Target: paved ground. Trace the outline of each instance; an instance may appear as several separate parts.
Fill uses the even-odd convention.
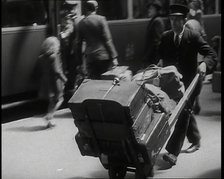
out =
[[[45,129],[45,121],[43,120],[41,115],[27,118],[9,123],[2,124],[2,179],[69,179],[92,178],[108,178],[108,173],[101,164],[98,158],[96,158],[85,156],[81,156],[77,145],[74,139],[77,129],[74,124],[70,111],[68,109],[64,109],[57,112],[56,119],[57,126],[53,129]],[[199,127],[202,137],[201,145],[202,145],[200,150],[191,154],[181,153],[178,159],[177,165],[171,168],[160,158],[165,151],[163,148],[155,166],[155,174],[154,178],[221,178],[221,94],[212,92],[211,85],[209,84],[205,84],[200,99],[202,110],[200,115],[196,116]],[[128,172],[125,178],[134,178],[134,173]],[[188,148],[189,144],[186,140],[183,148]]]

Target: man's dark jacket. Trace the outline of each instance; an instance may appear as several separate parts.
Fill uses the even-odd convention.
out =
[[[160,59],[163,59],[163,66],[173,65],[177,67],[178,71],[183,75],[183,81],[184,83],[186,88],[187,88],[189,84],[190,84],[197,72],[198,63],[197,62],[197,56],[198,52],[205,57],[204,61],[206,64],[207,68],[207,72],[212,71],[215,67],[217,63],[217,56],[213,49],[209,46],[209,45],[200,35],[200,34],[194,31],[188,30],[190,29],[185,28],[183,34],[181,41],[178,47],[175,46],[174,41],[174,32],[171,30],[164,32],[162,36],[161,43],[159,47],[159,51]]]
[[[85,54],[94,58],[94,59],[101,60],[110,60],[117,57],[117,52],[114,46],[108,24],[105,17],[95,14],[90,14],[80,21],[78,30],[79,36],[78,44],[79,48],[79,58],[81,58],[80,55],[81,51],[80,48],[81,47],[80,43],[84,40],[86,41],[86,45]]]
[[[156,63],[157,57],[158,49],[162,35],[165,29],[165,26],[162,18],[158,16],[155,16],[150,20],[146,30],[146,38],[144,54],[143,61],[149,65],[149,64]]]

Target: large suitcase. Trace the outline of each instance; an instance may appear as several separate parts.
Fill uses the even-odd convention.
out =
[[[168,118],[170,114],[163,111],[154,110],[152,105],[149,101],[148,93],[140,83],[139,85],[136,81],[128,82],[123,82],[116,84],[111,80],[93,80],[85,79],[68,103],[73,115],[75,124],[79,131],[76,136],[76,140],[81,153],[83,155],[99,157],[104,167],[109,170],[109,174],[111,178],[116,177],[123,177],[126,171],[135,169],[136,176],[139,177],[153,176],[153,167],[156,158],[169,135],[170,131],[170,127],[168,123]]]

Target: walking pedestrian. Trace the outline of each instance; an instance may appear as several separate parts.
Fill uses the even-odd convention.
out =
[[[82,57],[82,44],[85,40],[86,46],[84,54],[85,54],[85,61],[88,78],[95,79],[101,79],[101,74],[107,71],[112,67],[118,65],[117,59],[118,55],[113,42],[108,24],[105,17],[97,14],[98,5],[97,1],[91,0],[86,2],[85,6],[86,16],[80,22],[78,28],[78,39],[79,37],[78,44],[79,49],[78,52],[80,60]]]
[[[39,95],[40,99],[43,99],[48,101],[48,107],[47,114],[45,118],[47,122],[47,127],[51,127],[55,126],[54,115],[56,110],[59,108],[63,101],[63,94],[64,86],[67,80],[67,79],[63,72],[62,64],[60,56],[60,43],[59,41],[56,37],[52,36],[47,38],[46,39],[42,44],[41,49],[41,53],[38,60],[40,78],[39,91]]]

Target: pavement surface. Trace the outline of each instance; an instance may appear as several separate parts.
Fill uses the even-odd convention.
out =
[[[98,158],[86,156],[82,156],[76,143],[74,137],[78,130],[74,124],[74,120],[69,109],[64,109],[57,111],[55,118],[57,126],[51,129],[46,129],[46,124],[41,114],[15,121],[2,124],[2,179],[71,179],[94,178],[109,178],[108,171],[104,169]],[[154,167],[154,178],[221,178],[221,93],[213,93],[211,84],[205,84],[200,95],[201,111],[196,117],[199,129],[202,137],[200,150],[190,154],[182,152],[178,158],[177,164],[171,168],[166,162],[162,160],[162,155],[166,152],[163,147]],[[135,174],[128,171],[125,178],[135,178]],[[183,147],[183,151],[190,145],[186,139]]]

